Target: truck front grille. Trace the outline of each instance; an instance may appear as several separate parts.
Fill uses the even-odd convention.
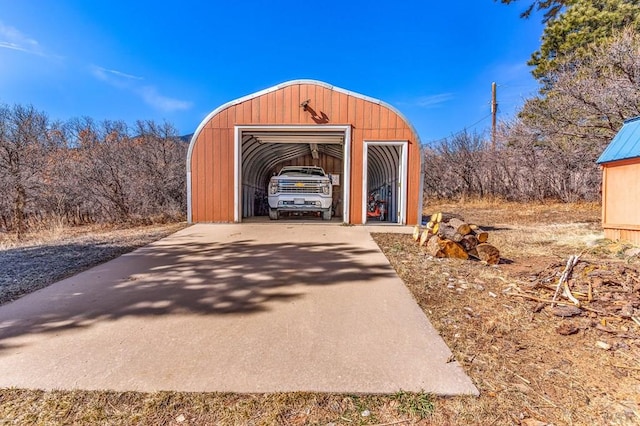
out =
[[[322,193],[322,189],[320,185],[316,183],[294,182],[279,182],[278,188],[278,192],[283,193],[304,193],[309,194]]]

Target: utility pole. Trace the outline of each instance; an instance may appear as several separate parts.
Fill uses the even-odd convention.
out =
[[[497,106],[498,108],[497,99],[497,93],[496,84],[494,81],[492,84],[492,99],[491,103],[492,125],[492,132],[491,136],[492,146],[495,150],[496,140],[496,132]]]

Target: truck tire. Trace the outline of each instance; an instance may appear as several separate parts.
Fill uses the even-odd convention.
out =
[[[332,215],[332,211],[330,207],[328,210],[322,212],[322,220],[328,221],[326,220],[331,220]]]
[[[270,208],[269,211],[269,218],[272,220],[278,220],[279,218],[279,213],[277,209]]]

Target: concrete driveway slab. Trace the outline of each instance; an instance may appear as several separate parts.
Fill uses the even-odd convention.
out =
[[[271,392],[292,391],[391,393],[399,390],[432,392],[443,395],[474,394],[479,393],[457,362],[449,362],[451,353],[370,236],[368,228],[318,224],[281,223],[271,224],[194,225],[166,238],[0,307],[0,386],[51,389],[100,389],[144,391],[172,390],[179,391]]]

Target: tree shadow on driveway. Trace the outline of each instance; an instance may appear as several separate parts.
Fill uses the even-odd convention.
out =
[[[55,284],[0,308],[0,350],[17,346],[18,342],[7,341],[13,338],[34,333],[54,334],[67,330],[88,327],[99,321],[113,321],[126,316],[149,317],[176,314],[219,315],[249,315],[277,308],[277,303],[287,303],[306,296],[305,287],[360,283],[364,285],[370,280],[395,276],[395,272],[383,258],[372,256],[380,251],[346,243],[259,243],[250,239],[228,243],[208,242],[188,242],[170,238],[142,248]]]

